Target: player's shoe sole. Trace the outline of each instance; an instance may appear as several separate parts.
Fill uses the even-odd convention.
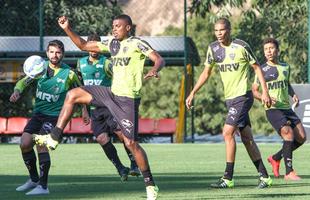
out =
[[[50,134],[45,135],[41,135],[33,134],[33,139],[35,142],[35,144],[42,146],[46,146],[47,148],[51,150],[55,150],[57,147],[59,143],[58,141],[53,139]]]

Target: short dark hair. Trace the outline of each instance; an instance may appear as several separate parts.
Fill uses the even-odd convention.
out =
[[[218,19],[215,24],[219,24],[220,23],[225,25],[225,29],[226,28],[230,30],[231,30],[231,24],[229,20],[226,18],[222,17]]]
[[[266,38],[265,40],[264,38],[263,45],[263,46],[268,43],[271,43],[275,45],[277,50],[279,50],[279,43],[276,39],[272,38]]]
[[[97,33],[93,33],[91,34],[87,37],[87,41],[101,41],[100,37]]]
[[[112,20],[115,20],[120,19],[126,21],[128,25],[132,26],[132,21],[130,16],[125,14],[122,14],[117,16]]]
[[[58,48],[62,50],[62,54],[63,53],[65,52],[64,45],[60,40],[53,40],[49,42],[47,47],[47,51],[48,50],[50,46],[58,47]]]

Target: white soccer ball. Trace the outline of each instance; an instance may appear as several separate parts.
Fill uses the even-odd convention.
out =
[[[25,74],[29,77],[34,79],[39,77],[45,73],[46,71],[46,67],[44,64],[45,60],[41,57],[37,55],[33,55],[29,57],[25,60],[25,61],[23,65],[23,70]]]

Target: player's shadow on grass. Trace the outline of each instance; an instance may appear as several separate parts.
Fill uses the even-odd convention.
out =
[[[128,182],[122,183],[119,177],[114,174],[112,175],[93,176],[85,175],[50,175],[49,180],[49,189],[51,193],[48,197],[48,199],[61,199],[84,198],[88,198],[90,199],[98,197],[104,198],[105,196],[110,198],[114,195],[118,196],[121,195],[136,195],[137,192],[141,194],[142,199],[145,194],[143,181],[142,177],[129,177]],[[188,192],[205,190],[207,194],[208,190],[216,190],[210,188],[210,184],[216,182],[220,176],[220,173],[207,173],[192,173],[154,174],[156,182],[160,187],[162,193],[174,193],[190,191]],[[24,176],[0,175],[0,189],[1,199],[23,199],[26,195],[22,192],[16,192],[15,188],[26,181],[28,177]],[[237,191],[240,189],[254,189],[257,185],[257,176],[235,176],[235,189],[229,191]],[[310,183],[298,182],[289,182],[287,183],[282,180],[278,183],[274,179],[274,187],[291,187],[310,186]],[[247,194],[252,196],[252,198],[264,198],[265,195],[278,197],[279,194],[262,194],[254,190],[255,194]],[[310,195],[309,193],[295,193],[289,195],[301,196]],[[215,196],[202,197],[202,199],[218,199],[219,195]],[[240,194],[231,194],[231,198],[240,198]],[[304,175],[302,179],[310,179],[310,175]],[[35,197],[39,199],[42,198],[46,199],[46,197]]]

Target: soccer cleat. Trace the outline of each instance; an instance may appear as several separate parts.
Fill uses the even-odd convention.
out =
[[[157,199],[159,190],[158,186],[154,185],[156,186],[147,186],[146,189],[147,196],[147,200],[155,200]]]
[[[16,191],[24,191],[29,190],[35,188],[38,184],[38,182],[34,182],[30,179],[28,180],[22,185],[16,188]]]
[[[261,189],[266,188],[271,186],[273,181],[272,180],[270,176],[267,177],[269,178],[259,177],[258,184],[258,188]]]
[[[129,174],[132,176],[137,176],[137,177],[141,175],[139,168],[136,166],[132,166],[130,169]]]
[[[274,177],[278,178],[280,175],[279,173],[280,161],[275,160],[271,157],[273,156],[269,156],[267,160],[271,165],[272,166],[272,170],[274,175]]]
[[[119,174],[121,178],[122,183],[123,182],[128,180],[128,176],[130,169],[128,167],[124,167],[119,170],[118,171]]]
[[[226,179],[222,177],[222,178],[219,179],[217,183],[214,183],[210,185],[212,188],[233,188],[234,186],[234,181],[233,179],[231,180]]]
[[[297,181],[301,180],[301,177],[298,176],[295,171],[291,171],[290,173],[284,176],[285,181],[286,180]]]
[[[59,143],[58,141],[53,139],[50,134],[45,135],[41,135],[33,134],[33,138],[35,142],[35,144],[42,146],[46,146],[47,148],[51,150],[55,150],[57,146]]]
[[[26,193],[26,195],[45,195],[49,194],[49,192],[48,188],[44,189],[41,185],[37,185],[34,189]]]

